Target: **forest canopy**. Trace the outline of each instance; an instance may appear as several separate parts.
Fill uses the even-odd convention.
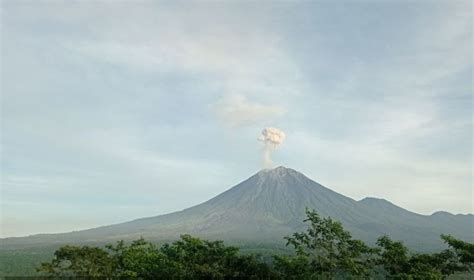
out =
[[[382,236],[377,240],[376,247],[370,247],[362,241],[352,238],[351,234],[343,228],[341,223],[328,217],[324,218],[312,210],[306,210],[308,229],[303,232],[298,232],[286,237],[287,245],[293,249],[293,255],[275,255],[270,263],[258,255],[252,254],[242,254],[237,247],[227,246],[221,241],[207,241],[188,235],[182,235],[180,240],[165,244],[159,247],[143,239],[136,240],[127,245],[123,240],[102,248],[85,246],[64,246],[55,251],[53,260],[41,264],[36,270],[41,274],[47,276],[74,277],[99,277],[109,279],[337,279],[366,278],[379,277],[387,279],[441,279],[458,272],[472,273],[474,268],[474,244],[468,243],[449,235],[441,235],[448,248],[438,253],[426,254],[410,253],[408,249],[402,242],[393,240],[387,236]]]

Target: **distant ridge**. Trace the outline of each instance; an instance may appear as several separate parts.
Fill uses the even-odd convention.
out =
[[[282,243],[284,236],[306,228],[302,221],[305,217],[305,207],[314,209],[323,216],[329,216],[342,222],[347,229],[357,238],[372,244],[379,236],[386,234],[397,240],[402,240],[414,250],[423,251],[439,250],[444,246],[439,238],[440,234],[451,234],[458,238],[472,242],[474,215],[455,215],[445,212],[437,212],[430,216],[417,214],[399,207],[384,199],[370,197],[357,201],[328,189],[295,170],[281,166],[273,169],[262,170],[236,186],[201,204],[176,212],[164,215],[140,219],[124,223],[68,233],[35,235],[27,237],[1,239],[1,248],[7,248],[39,246],[52,244],[96,242],[108,242],[121,239],[132,239],[142,237],[152,240],[169,240],[177,238],[181,234],[187,233],[210,239],[219,239],[236,242]]]

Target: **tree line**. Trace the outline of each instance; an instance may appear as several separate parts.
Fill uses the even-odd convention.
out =
[[[141,239],[127,244],[123,241],[108,245],[103,248],[86,246],[63,246],[54,253],[54,258],[49,262],[41,264],[36,270],[46,276],[115,279],[289,279],[301,280],[308,279],[367,279],[371,278],[394,279],[443,279],[452,274],[459,272],[472,273],[474,268],[474,244],[459,240],[449,235],[441,235],[441,239],[446,243],[448,248],[438,253],[426,254],[410,253],[407,247],[401,242],[392,240],[387,236],[383,236],[378,239],[375,247],[370,247],[361,240],[353,239],[350,233],[344,229],[341,223],[330,218],[323,218],[313,210],[306,210],[308,229],[304,232],[298,232],[286,237],[287,245],[293,248],[294,254],[274,256],[271,263],[266,262],[257,255],[239,253],[239,248],[225,245],[222,241],[209,241],[183,234],[180,240],[159,246]]]

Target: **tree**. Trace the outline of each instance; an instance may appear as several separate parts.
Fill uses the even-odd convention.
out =
[[[253,255],[240,255],[238,248],[225,246],[222,241],[207,241],[184,234],[181,239],[170,244],[165,244],[159,248],[153,244],[142,239],[134,241],[128,246],[122,241],[117,242],[116,245],[107,245],[105,249],[83,246],[85,247],[65,246],[55,252],[55,257],[51,262],[41,264],[38,271],[51,275],[69,277],[98,277],[106,279],[227,279],[274,279],[276,275],[269,266]]]
[[[474,244],[463,241],[455,238],[450,235],[441,235],[441,239],[447,244],[459,260],[460,263],[465,266],[465,269],[469,270],[473,270],[474,260]]]
[[[462,271],[472,272],[474,263],[474,245],[447,235],[440,236],[449,247],[439,253],[429,254],[411,254],[406,246],[400,241],[393,241],[387,236],[380,237],[377,241],[377,248],[371,248],[359,240],[353,239],[350,233],[343,228],[342,224],[329,218],[322,218],[314,211],[306,210],[308,229],[304,232],[295,233],[285,238],[288,246],[292,246],[296,253],[292,256],[274,256],[273,268],[254,255],[244,255],[239,253],[239,248],[224,245],[223,241],[209,241],[183,234],[180,240],[165,244],[160,247],[141,238],[128,244],[120,240],[114,245],[107,245],[103,248],[84,246],[63,246],[56,251],[51,262],[43,263],[38,267],[38,271],[52,276],[112,279],[176,279],[183,280],[206,279],[333,279],[364,279],[381,272],[381,276],[388,279],[441,279],[451,274]]]
[[[113,274],[115,278],[124,279],[147,279],[166,278],[173,279],[171,278],[181,271],[171,263],[167,258],[155,245],[141,238],[134,241],[128,246],[122,241],[117,242],[116,246],[110,245],[106,246],[110,253],[111,257],[116,265],[116,269]]]
[[[380,237],[376,243],[379,247],[378,252],[379,257],[376,263],[383,267],[387,274],[385,278],[394,279],[440,279],[456,272],[468,271],[472,271],[474,251],[474,245],[447,235],[442,235],[441,238],[448,244],[449,248],[439,253],[427,254],[410,254],[407,248],[399,241],[393,241],[387,236]]]
[[[49,263],[42,263],[37,270],[51,275],[65,277],[75,276],[82,277],[111,277],[115,268],[117,267],[106,251],[100,248],[85,246],[80,247],[76,246],[63,246],[55,252],[53,260]]]
[[[388,277],[395,279],[404,279],[409,276],[407,276],[407,272],[409,269],[409,262],[408,249],[404,246],[402,242],[398,241],[393,241],[387,236],[382,236],[376,242],[380,249],[378,250],[379,258],[377,261],[377,264],[382,265],[385,270],[388,274]]]
[[[275,267],[284,278],[305,279],[315,279],[326,278],[331,279],[338,275],[365,277],[369,276],[373,265],[372,260],[372,255],[375,251],[369,247],[362,241],[353,239],[350,233],[344,229],[341,223],[328,218],[322,218],[313,210],[306,209],[307,219],[303,222],[309,222],[309,226],[306,232],[296,233],[284,238],[287,240],[287,245],[294,246],[296,257],[275,257]]]
[[[182,273],[179,278],[182,279],[270,279],[272,274],[270,268],[264,263],[260,261],[253,255],[239,255],[239,248],[224,246],[223,241],[208,241],[193,237],[189,235],[183,235],[180,240],[170,244],[166,244],[161,248],[161,252],[165,255],[170,262],[177,264],[180,268]]]
[[[316,279],[320,276],[314,272],[311,267],[310,259],[306,256],[300,254],[295,256],[274,256],[274,260],[273,264],[275,269],[279,274],[282,279],[292,280],[311,279]]]
[[[436,267],[441,271],[443,275],[449,275],[454,273],[459,272],[467,271],[472,272],[474,268],[474,244],[473,244],[457,239],[450,235],[441,235],[441,239],[449,246],[449,248],[439,253],[432,255],[435,259],[434,264],[435,262]]]

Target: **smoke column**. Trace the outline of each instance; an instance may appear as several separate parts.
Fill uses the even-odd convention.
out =
[[[272,168],[271,154],[276,148],[279,145],[283,142],[286,136],[284,132],[279,129],[271,127],[267,127],[262,130],[261,136],[257,139],[263,142],[265,146],[264,145],[263,158],[263,164],[266,169]]]

